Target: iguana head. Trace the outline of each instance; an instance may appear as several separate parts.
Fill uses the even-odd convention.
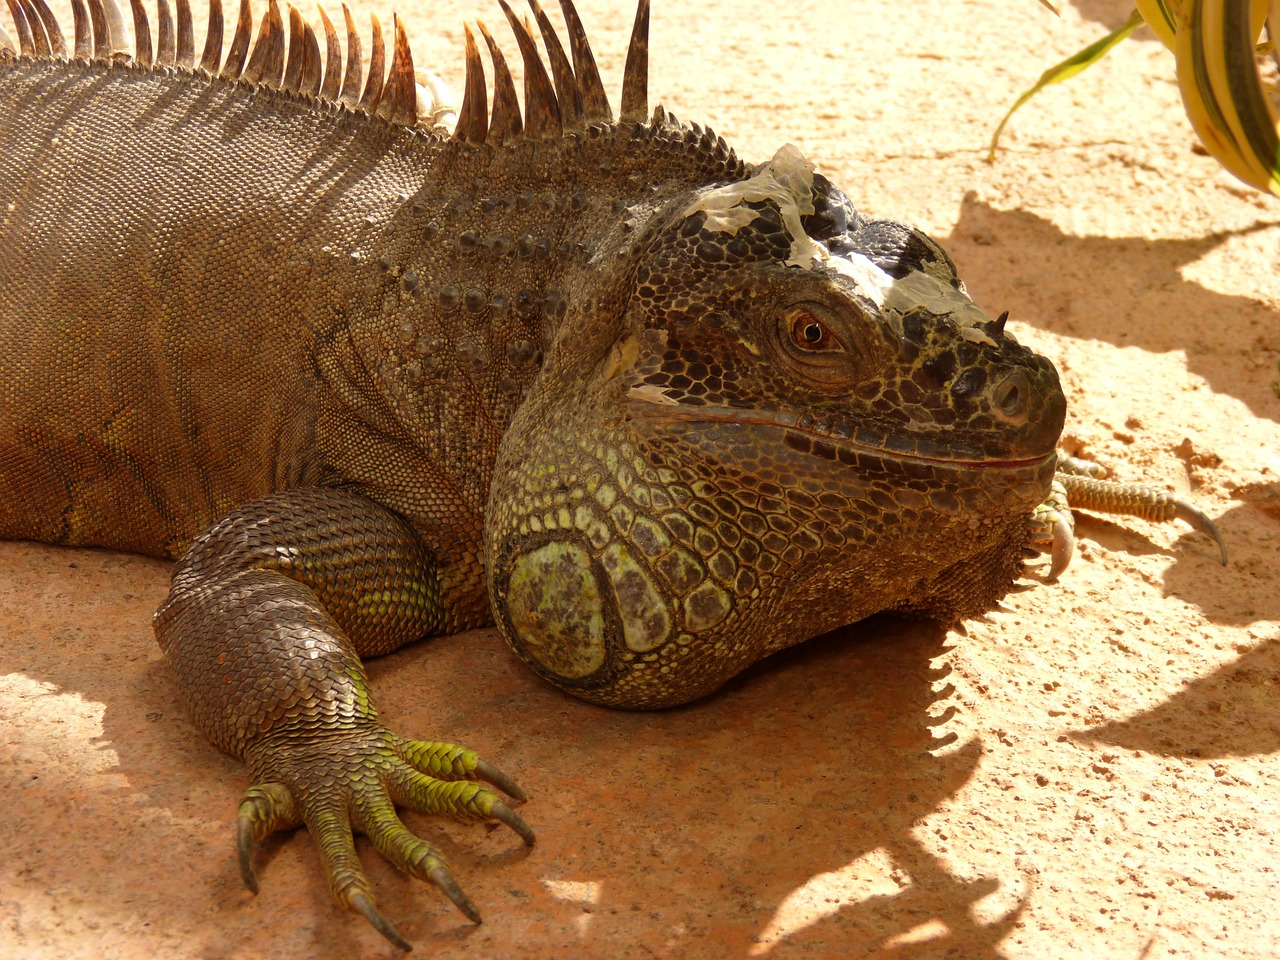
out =
[[[636,238],[620,320],[589,362],[582,346],[593,339],[591,317],[567,325],[555,350],[588,365],[574,376],[545,375],[512,426],[497,465],[488,521],[490,590],[500,626],[516,650],[544,676],[587,700],[642,707],[679,703],[707,692],[764,655],[880,610],[904,608],[947,620],[980,613],[1006,592],[1019,571],[1029,514],[1046,495],[1066,405],[1052,364],[1019,345],[967,297],[946,254],[920,232],[893,221],[865,219],[790,146],[746,180],[708,187],[667,202]]]

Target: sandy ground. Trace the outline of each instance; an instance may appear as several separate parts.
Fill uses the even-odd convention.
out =
[[[1064,444],[1131,478],[1190,493],[1222,526],[1232,557],[1223,569],[1209,540],[1182,527],[1080,517],[1080,555],[1060,584],[1010,598],[1007,611],[957,634],[889,619],[862,625],[773,659],[702,704],[654,716],[612,713],[567,699],[527,674],[489,630],[419,645],[371,665],[383,715],[397,730],[469,742],[515,775],[533,795],[523,812],[540,837],[527,855],[509,833],[409,817],[414,828],[443,847],[487,921],[475,929],[429,888],[406,880],[372,854],[366,860],[384,909],[425,954],[444,957],[1272,957],[1280,954],[1274,899],[1280,855],[1280,399],[1278,395],[1280,202],[1248,192],[1195,150],[1164,50],[1148,35],[1126,44],[1096,69],[1039,97],[1014,120],[996,164],[983,161],[985,141],[1005,108],[1046,66],[1123,21],[1130,6],[1121,0],[1081,0],[1055,19],[1034,2],[657,2],[653,15],[651,95],[685,118],[709,123],[752,161],[792,141],[865,209],[916,221],[948,246],[979,303],[1011,313],[1010,329],[1057,362],[1071,403]],[[167,564],[130,556],[0,543],[0,955],[8,957],[352,957],[392,953],[370,929],[332,906],[305,834],[274,841],[260,859],[263,892],[255,898],[238,886],[231,825],[244,774],[194,731],[151,637],[148,617],[166,592]],[[419,56],[460,87],[462,18],[503,19],[481,0],[415,0],[402,6]],[[608,86],[618,91],[630,5],[580,0]]]

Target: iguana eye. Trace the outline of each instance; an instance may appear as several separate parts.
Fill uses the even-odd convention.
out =
[[[819,389],[831,390],[848,388],[868,372],[870,359],[857,330],[842,316],[821,303],[806,301],[784,306],[776,316],[777,357],[799,382],[806,382]]]
[[[808,308],[799,307],[789,310],[785,318],[787,334],[792,344],[804,352],[823,352],[843,349],[841,343],[832,332],[827,323]]]

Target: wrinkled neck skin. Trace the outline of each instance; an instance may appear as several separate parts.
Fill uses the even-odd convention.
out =
[[[321,432],[344,437],[337,472],[362,483],[380,499],[418,518],[409,492],[382,481],[385,455],[375,437],[402,437],[421,457],[433,483],[449,492],[455,508],[480,519],[487,498],[494,450],[539,377],[574,384],[616,337],[632,277],[631,242],[655,212],[699,186],[743,176],[744,166],[715,138],[691,137],[683,127],[656,125],[600,125],[554,140],[523,140],[503,146],[471,145],[405,133],[383,162],[404,167],[404,173],[376,178],[380,186],[348,204],[347,219],[362,225],[361,235],[325,251],[349,264],[348,278],[334,292],[349,319],[321,352],[320,364],[333,402],[330,418],[345,429]],[[369,444],[345,442],[352,428],[367,431]]]
[[[700,189],[660,205],[610,254],[616,266],[590,309],[570,307],[539,378],[499,447],[485,533],[490,595],[497,624],[515,651],[543,677],[584,700],[631,708],[667,707],[703,696],[763,656],[882,610],[903,610],[950,622],[988,610],[1020,574],[1030,512],[1048,493],[1065,406],[1052,365],[1019,345],[968,299],[942,251],[905,228],[888,241],[879,221],[863,221],[833,189],[824,197],[780,154],[745,183]]]
[[[320,427],[325,463],[332,473],[410,518],[439,559],[451,630],[491,622],[484,576],[482,534],[494,458],[514,417],[541,378],[574,385],[616,337],[631,277],[629,243],[656,210],[703,184],[743,176],[743,166],[720,142],[668,125],[599,125],[559,139],[476,146],[404,133],[382,163],[403,166],[404,175],[380,177],[381,191],[350,206],[348,216],[364,233],[331,253],[349,264],[344,283],[326,286],[323,296],[339,299],[347,323],[336,327],[318,351],[317,364],[325,386]]]
[[[1043,500],[1053,475],[1052,455],[1015,468],[992,470],[981,485],[973,485],[969,469],[940,463],[903,462],[831,442],[768,415],[712,419],[628,401],[624,383],[617,379],[595,395],[533,401],[520,411],[500,452],[487,527],[490,587],[497,624],[519,655],[549,681],[589,701],[631,708],[669,707],[707,695],[759,658],[883,610],[902,610],[949,622],[990,609],[1020,573],[1030,511]],[[955,522],[958,514],[972,510],[988,514],[972,524]]]

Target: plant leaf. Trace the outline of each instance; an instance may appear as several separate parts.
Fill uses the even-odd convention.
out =
[[[1045,71],[1035,85],[1022,94],[1005,115],[993,134],[988,151],[988,162],[993,162],[1000,135],[1013,113],[1046,86],[1071,78],[1102,58],[1108,51],[1132,34],[1144,21],[1141,13],[1136,9],[1123,26],[1058,64]]]
[[[1266,14],[1268,0],[1185,0],[1178,28],[1176,51],[1178,81],[1187,114],[1207,150],[1235,177],[1260,190],[1280,196],[1280,119],[1264,91],[1255,58],[1254,46],[1258,36],[1259,9]],[[1269,27],[1274,31],[1280,25],[1273,19]]]
[[[1171,51],[1175,51],[1175,38],[1181,5],[1180,0],[1135,0],[1136,6],[1145,21],[1165,47]]]

